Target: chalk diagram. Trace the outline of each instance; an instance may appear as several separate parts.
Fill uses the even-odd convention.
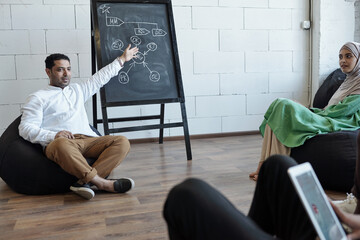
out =
[[[158,23],[142,22],[125,22],[118,17],[108,16],[110,13],[110,7],[105,4],[99,7],[103,14],[105,14],[106,22],[106,27],[120,27],[125,24],[133,24],[138,27],[134,27],[134,35],[129,38],[130,42],[140,49],[139,45],[143,42],[139,36],[149,35],[151,33],[153,37],[163,37],[167,34],[165,30],[158,28]],[[124,84],[128,84],[130,80],[129,73],[131,69],[135,69],[135,65],[141,65],[149,71],[149,77],[150,81],[154,82],[158,82],[161,76],[159,72],[150,69],[149,65],[146,61],[146,56],[151,52],[156,51],[158,47],[155,42],[151,42],[146,45],[147,50],[142,53],[139,49],[139,51],[132,60],[128,67],[127,71],[122,71],[125,67],[119,72],[118,79],[119,83]],[[111,48],[116,51],[124,52],[123,50],[124,44],[121,39],[117,39],[111,43]],[[152,27],[150,30],[145,27]]]

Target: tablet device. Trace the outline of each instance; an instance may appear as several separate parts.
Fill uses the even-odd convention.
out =
[[[302,164],[292,167],[288,169],[288,173],[292,182],[311,221],[318,235],[321,240],[343,240],[347,239],[346,235],[334,211],[331,206],[323,189],[310,163],[307,162]]]

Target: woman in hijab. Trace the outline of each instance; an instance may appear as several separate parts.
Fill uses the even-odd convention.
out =
[[[291,148],[300,146],[308,139],[320,134],[344,130],[355,130],[360,128],[360,63],[359,59],[360,55],[360,44],[355,42],[348,42],[342,46],[339,52],[339,64],[342,71],[347,77],[329,101],[328,105],[324,109],[312,108],[308,109],[302,105],[287,99],[276,99],[270,106],[264,116],[264,120],[260,126],[260,130],[263,137],[263,142],[261,155],[257,170],[248,176],[256,182],[261,165],[271,155],[275,154],[290,155]]]

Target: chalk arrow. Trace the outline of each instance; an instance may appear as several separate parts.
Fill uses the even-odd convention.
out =
[[[109,26],[120,26],[125,23],[120,19],[116,17],[106,17],[106,25]]]
[[[152,29],[152,35],[156,37],[157,36],[165,36],[167,34],[164,30],[160,29]]]
[[[146,35],[150,33],[150,31],[144,28],[135,28],[134,30],[136,35]]]

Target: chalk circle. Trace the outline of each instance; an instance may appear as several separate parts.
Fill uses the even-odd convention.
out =
[[[155,51],[157,48],[157,44],[153,42],[152,42],[148,44],[147,43],[147,48],[151,51]]]
[[[120,50],[122,49],[124,45],[122,41],[120,39],[116,39],[118,40],[115,40],[112,44],[111,48],[114,50]]]
[[[151,71],[149,77],[152,82],[158,82],[160,80],[160,76],[159,72],[155,71]]]
[[[129,77],[127,73],[122,71],[121,71],[119,75],[118,76],[118,80],[121,84],[125,84],[129,83]]]
[[[133,44],[137,45],[140,45],[141,43],[141,39],[137,36],[132,36],[131,38],[130,36],[130,40]]]
[[[145,55],[143,53],[139,52],[138,51],[133,59],[133,60],[136,64],[140,64],[144,62],[145,60]]]

